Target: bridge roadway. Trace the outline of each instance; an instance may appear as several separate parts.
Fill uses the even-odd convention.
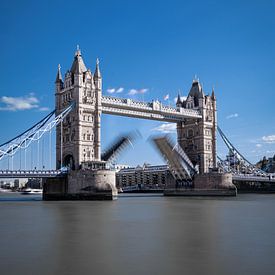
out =
[[[0,178],[47,178],[62,177],[66,175],[68,171],[64,170],[12,170],[0,170]],[[273,183],[275,184],[275,174],[270,174],[270,176],[255,176],[247,174],[233,174],[232,177],[233,180],[242,181],[268,182]]]
[[[202,118],[202,116],[198,110],[195,110],[183,108],[175,108],[168,106],[164,106],[161,102],[157,101],[152,101],[152,103],[137,101],[130,99],[117,98],[108,96],[103,96],[101,101],[102,105],[102,113],[123,116],[153,120],[163,121],[170,122],[177,122],[182,121],[186,118]]]
[[[270,176],[257,176],[246,174],[233,174],[232,177],[233,180],[242,181],[249,181],[254,182],[252,181],[259,182],[268,182],[275,183],[275,176],[274,174],[270,174]]]
[[[0,178],[47,178],[62,177],[67,174],[65,173],[67,172],[60,170],[12,170],[14,171],[8,170],[0,170]]]

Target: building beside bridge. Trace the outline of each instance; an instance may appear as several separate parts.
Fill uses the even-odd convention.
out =
[[[157,187],[164,188],[167,182],[172,176],[169,170],[168,165],[158,165],[154,166],[145,164],[142,166],[138,165],[137,167],[131,167],[122,169],[116,173],[116,186],[119,188],[138,185],[142,185],[150,187]]]

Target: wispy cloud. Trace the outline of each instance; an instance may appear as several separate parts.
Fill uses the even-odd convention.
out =
[[[230,119],[239,117],[239,114],[237,113],[233,113],[235,114],[231,114],[227,116],[226,115],[226,119]]]
[[[125,88],[121,87],[117,89],[116,92],[117,93],[121,93],[125,90],[123,89]]]
[[[155,131],[163,133],[175,133],[176,131],[176,123],[164,123],[152,129],[152,131]]]
[[[43,111],[50,110],[46,107],[40,107],[38,98],[32,93],[28,95],[23,97],[16,97],[4,96],[0,97],[0,111],[21,111],[25,110],[36,109],[40,111]]]
[[[123,89],[125,88],[121,87],[117,89],[115,88],[111,88],[107,89],[107,93],[112,94],[118,93],[116,94],[121,93],[125,90]]]
[[[138,89],[140,90],[134,89],[129,90],[128,95],[144,94],[149,90],[145,88],[144,88],[142,89]]]
[[[41,107],[37,110],[44,112],[42,111],[47,111],[51,110],[47,107]]]
[[[261,148],[262,146],[262,144],[258,144],[260,143],[256,144],[257,149],[258,148]]]
[[[271,135],[267,136],[263,136],[262,139],[265,143],[275,143],[275,135]]]

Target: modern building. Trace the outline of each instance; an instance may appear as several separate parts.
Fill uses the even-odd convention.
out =
[[[152,188],[157,187],[164,188],[168,182],[173,180],[172,176],[167,165],[163,165],[153,166],[145,164],[143,166],[139,166],[135,167],[121,169],[120,171],[116,173],[116,187],[121,188],[131,186],[140,185],[150,187]]]

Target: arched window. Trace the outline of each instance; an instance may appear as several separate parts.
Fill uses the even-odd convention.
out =
[[[187,137],[188,135],[188,139],[189,138],[193,137],[194,133],[192,129],[189,129],[188,132]]]

